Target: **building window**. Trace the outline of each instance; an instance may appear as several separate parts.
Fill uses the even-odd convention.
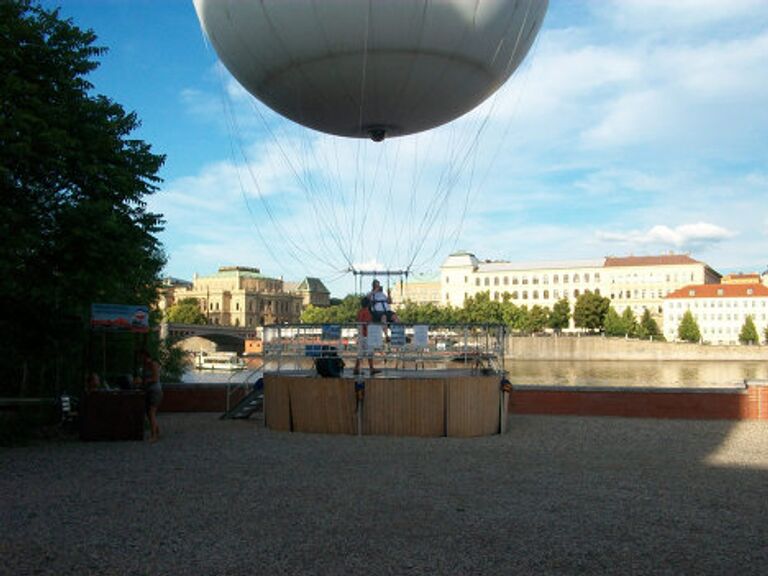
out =
[[[563,277],[563,283],[568,283],[569,281],[569,276],[568,274],[564,274]]]
[[[548,290],[544,290],[543,293],[543,298],[545,299],[549,299],[549,292]]]
[[[578,283],[580,282],[580,278],[578,274],[574,274],[573,277],[573,281],[574,283]]]
[[[490,282],[488,277],[487,276],[484,280],[484,284],[485,286],[489,286]]]
[[[539,284],[539,278],[537,277],[533,277],[532,280],[532,284],[537,285]]]
[[[480,286],[480,279],[478,278],[475,279],[475,284],[476,286]]]
[[[523,278],[522,276],[522,283],[523,285],[527,285],[528,283],[528,278],[524,276]]]
[[[534,299],[538,299],[539,293],[537,290],[534,290],[532,294],[532,298]]]
[[[577,298],[579,297],[580,293],[581,292],[577,289],[575,289],[573,293],[574,297]]]
[[[514,300],[518,299],[519,294],[518,293],[517,291],[513,291],[512,294],[512,299]]]
[[[450,280],[450,279],[447,275],[445,278],[445,283],[448,284]]]
[[[590,277],[588,273],[585,273],[584,276],[584,282],[587,283],[590,281]]]
[[[503,279],[503,285],[507,286],[509,283],[509,278],[506,276],[504,276]]]
[[[594,276],[594,281],[597,282],[595,283],[600,282],[600,275],[599,273],[595,273]]]
[[[553,282],[554,284],[558,284],[559,282],[559,277],[556,273],[554,276],[553,274]]]
[[[498,277],[494,277],[494,286],[498,286],[499,284],[499,279]]]
[[[542,283],[546,285],[547,284],[549,283],[548,276],[549,275],[543,275],[542,279]]]
[[[528,300],[528,293],[527,291],[523,291],[522,294],[522,299],[526,300],[527,298]]]

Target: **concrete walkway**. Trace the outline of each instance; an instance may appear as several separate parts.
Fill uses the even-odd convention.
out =
[[[259,421],[220,421],[217,414],[162,414],[163,437],[158,444],[54,442],[0,450],[0,556],[3,574],[287,574],[713,574],[767,574],[768,562],[768,423],[759,422],[689,421],[527,416],[512,416],[508,435],[475,439],[352,437],[276,433],[265,430]]]

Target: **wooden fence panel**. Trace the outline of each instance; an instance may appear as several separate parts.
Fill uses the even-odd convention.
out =
[[[272,430],[281,431],[291,431],[291,418],[290,407],[289,386],[291,378],[274,375],[264,375],[264,401],[265,423],[266,427]]]
[[[352,434],[356,433],[355,420],[356,401],[354,387],[354,381],[348,379],[330,378],[292,378],[290,384],[290,405],[293,430],[297,432],[337,434]]]
[[[500,417],[500,390],[498,377],[477,377],[450,378],[446,382],[446,428],[448,436],[457,437],[468,437],[490,435],[499,433]]]
[[[441,379],[374,379],[366,382],[363,418],[363,433],[367,435],[419,436],[432,437],[445,435],[445,382]]]

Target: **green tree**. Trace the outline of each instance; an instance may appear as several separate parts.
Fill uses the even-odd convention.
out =
[[[598,331],[603,329],[606,315],[610,306],[610,300],[593,292],[586,292],[577,298],[574,308],[574,322],[577,327],[584,328],[593,331]]]
[[[559,333],[564,329],[568,327],[570,318],[570,305],[567,298],[562,298],[555,303],[549,318],[549,327]]]
[[[678,328],[678,339],[689,342],[699,342],[701,339],[701,335],[699,327],[693,315],[689,309],[684,314],[682,319]]]
[[[750,345],[759,343],[759,336],[752,316],[748,314],[741,328],[739,336],[739,343]]]
[[[166,318],[168,322],[186,324],[207,324],[207,318],[200,308],[199,301],[195,298],[184,298],[169,308],[166,314]]]
[[[638,335],[641,339],[664,340],[662,333],[657,323],[653,318],[649,309],[645,308],[644,309],[638,330]]]
[[[455,323],[455,314],[456,310],[451,306],[441,306],[431,303],[418,304],[408,301],[397,310],[398,317],[403,323],[418,324],[427,324],[434,325]]]
[[[161,216],[147,211],[145,197],[155,192],[160,181],[157,175],[165,157],[152,153],[149,145],[131,136],[140,121],[104,95],[95,95],[86,75],[99,66],[97,60],[107,49],[93,45],[97,37],[30,0],[0,1],[0,186],[3,196],[0,212],[0,291],[6,300],[0,324],[0,347],[4,352],[0,365],[3,374],[0,395],[49,395],[58,387],[76,388],[84,380],[83,353],[90,304],[94,302],[149,304],[156,298],[157,279],[165,258],[156,235],[162,228]]]
[[[160,342],[158,352],[158,356],[161,366],[161,380],[164,382],[180,382],[185,371],[192,367],[192,361],[188,353],[179,347],[175,346],[169,346],[164,342]]]
[[[528,310],[526,306],[518,306],[508,300],[502,303],[502,322],[508,326],[511,330],[523,332],[528,324]]]
[[[542,332],[548,323],[550,313],[549,308],[538,305],[534,305],[529,312],[524,330],[528,333],[535,333]]]
[[[617,337],[626,335],[625,325],[621,317],[612,306],[611,306],[606,314],[604,324],[605,334],[608,336],[612,336]]]
[[[637,336],[639,326],[633,311],[631,307],[627,306],[622,313],[621,318],[623,329],[623,335],[631,337]]]
[[[327,307],[319,307],[310,305],[302,312],[300,320],[303,323],[312,324],[335,323],[333,324],[350,323],[355,322],[356,316],[360,308],[362,296],[356,295],[347,295],[340,303]]]
[[[469,297],[465,301],[462,310],[459,314],[462,323],[481,323],[500,324],[504,322],[503,311],[503,305],[500,301],[491,300],[489,292],[482,292]]]

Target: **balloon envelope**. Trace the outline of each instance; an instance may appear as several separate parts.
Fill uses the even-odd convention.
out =
[[[526,56],[541,26],[549,1],[543,0],[194,0],[200,23],[225,66],[248,91],[278,113],[308,127],[339,136],[380,138],[420,132],[453,120],[480,104],[506,81]]]

